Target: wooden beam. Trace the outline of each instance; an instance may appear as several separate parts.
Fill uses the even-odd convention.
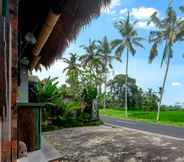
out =
[[[32,68],[30,70],[32,71],[38,64],[41,58],[41,56],[35,56],[32,61],[30,67]]]
[[[36,57],[38,58],[34,58],[31,64],[31,69],[35,68],[35,67],[40,59],[42,57],[37,57],[40,53],[42,49],[47,41],[53,30],[57,22],[60,17],[60,14],[56,15],[53,11],[49,11],[46,21],[44,24],[42,29],[37,39],[37,41],[35,47],[33,49],[32,53],[34,57]]]
[[[33,54],[34,56],[38,56],[42,49],[49,37],[53,30],[53,29],[55,26],[60,16],[61,15],[56,15],[56,14],[52,12],[54,11],[49,11],[48,16],[45,23],[44,24],[42,29],[39,35],[35,46],[33,50]]]

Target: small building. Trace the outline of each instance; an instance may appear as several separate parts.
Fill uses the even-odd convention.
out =
[[[28,71],[32,71],[34,69],[41,69],[42,67],[49,68],[49,66],[53,64],[56,59],[60,58],[71,41],[76,38],[81,28],[90,23],[92,19],[100,15],[101,8],[107,6],[111,0],[0,0],[0,66],[1,64],[0,73],[0,162],[13,162],[17,161],[20,150],[18,146],[20,137],[20,133],[17,127],[21,123],[19,114],[19,105],[22,105],[20,107],[37,107],[40,105],[29,103],[28,84]],[[25,138],[30,139],[31,134],[23,130],[21,132]],[[24,114],[21,114],[24,119],[24,124],[30,126]],[[29,120],[33,120],[33,116],[29,116]],[[29,109],[29,112],[34,112],[34,110]],[[39,156],[41,152],[37,152]],[[27,144],[24,140],[25,144],[27,147]],[[40,121],[36,122],[39,124]],[[51,161],[52,159],[47,160]]]

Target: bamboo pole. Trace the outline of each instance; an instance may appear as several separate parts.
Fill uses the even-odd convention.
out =
[[[30,68],[31,72],[37,65],[39,62],[41,58],[41,56],[35,56],[32,61],[31,63],[31,67],[30,65],[31,69]]]
[[[42,49],[47,41],[53,30],[57,22],[60,17],[60,14],[56,14],[52,12],[54,11],[49,11],[49,13],[45,23],[44,24],[42,29],[39,35],[36,43],[34,48],[33,49],[32,53],[35,58],[33,60],[31,64],[31,70],[35,68],[35,67],[38,63],[41,58],[41,56],[39,56],[40,53]]]
[[[49,37],[53,30],[53,29],[55,26],[60,16],[60,15],[61,14],[57,15],[51,11],[49,11],[49,13],[45,23],[43,26],[43,27],[38,37],[37,42],[34,48],[33,49],[33,54],[34,56],[38,56],[40,53],[42,49]]]

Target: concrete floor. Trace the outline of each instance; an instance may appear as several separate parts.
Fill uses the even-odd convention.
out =
[[[150,134],[129,129],[125,128],[118,128],[107,126],[101,126],[97,127],[87,127],[75,128],[63,129],[58,131],[48,132],[44,134],[45,139],[51,144],[60,152],[62,156],[63,162],[184,162],[184,140],[179,139],[175,139],[154,134]]]

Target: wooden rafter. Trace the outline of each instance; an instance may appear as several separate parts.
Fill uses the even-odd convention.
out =
[[[31,69],[35,68],[35,67],[38,63],[41,58],[41,56],[39,56],[40,53],[42,49],[47,41],[55,26],[57,22],[60,17],[60,14],[56,15],[53,11],[49,11],[49,13],[45,23],[44,24],[42,29],[38,37],[35,47],[33,49],[32,53],[34,57],[34,58],[31,64]]]

